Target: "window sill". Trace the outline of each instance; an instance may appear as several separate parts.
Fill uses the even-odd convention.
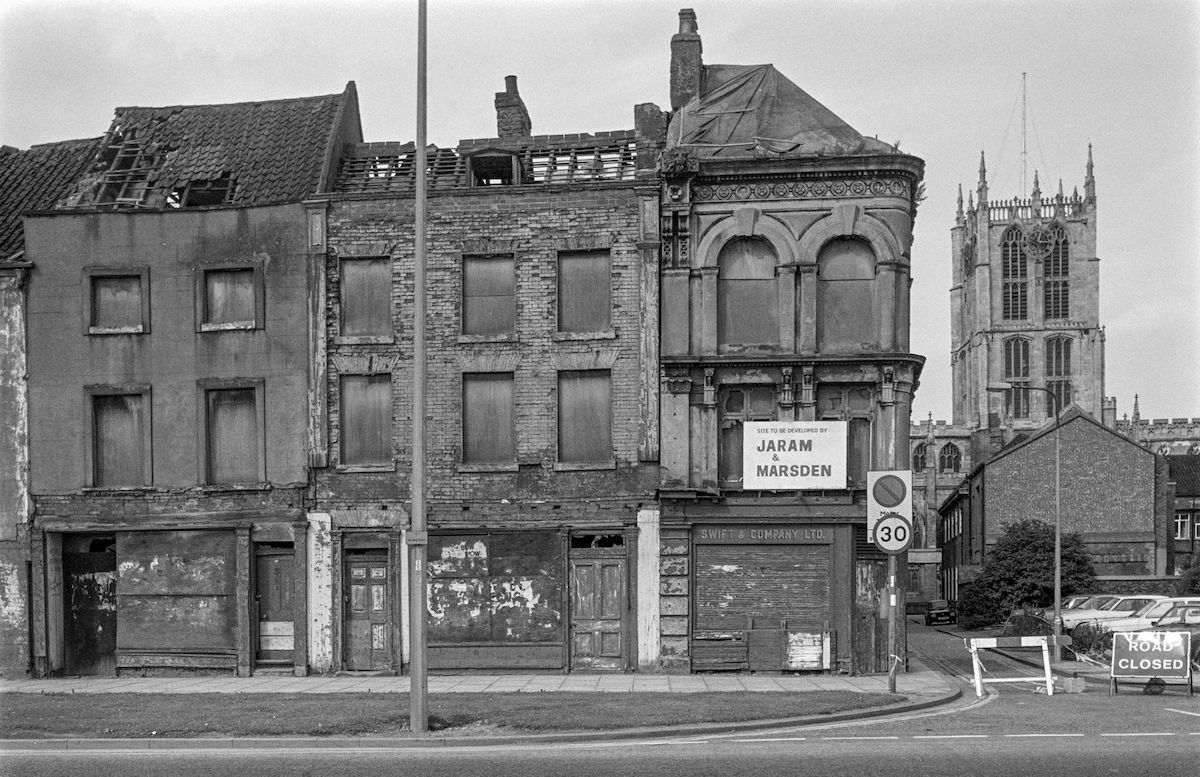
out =
[[[251,330],[258,328],[255,321],[238,321],[236,322],[208,323],[202,323],[200,326],[200,332],[244,331]]]
[[[591,462],[557,462],[553,463],[553,470],[558,472],[581,471],[615,470],[616,466],[615,458],[607,461]]]
[[[552,341],[561,342],[605,340],[612,340],[617,338],[615,330],[609,330],[594,332],[555,332],[551,334]]]
[[[269,483],[261,482],[259,483],[239,483],[217,484],[201,484],[198,488],[204,492],[235,491],[271,491],[273,486]]]
[[[394,462],[385,464],[339,465],[335,466],[335,471],[341,473],[361,473],[396,472],[396,466]]]
[[[136,334],[141,334],[145,333],[145,328],[140,324],[135,326],[105,327],[89,327],[88,335],[113,335]]]
[[[499,335],[459,335],[457,339],[458,344],[503,343],[514,343],[519,342],[518,336],[514,333]]]
[[[500,462],[498,463],[478,463],[472,464],[466,463],[460,464],[457,468],[457,473],[476,473],[499,472],[518,472],[520,467],[514,462],[508,463]]]
[[[331,339],[334,345],[348,345],[381,344],[389,345],[395,343],[395,338],[391,335],[359,335],[355,336],[337,336]]]
[[[156,491],[154,486],[141,485],[139,486],[86,486],[81,491],[86,494],[92,493],[105,494],[128,493],[147,493]]]

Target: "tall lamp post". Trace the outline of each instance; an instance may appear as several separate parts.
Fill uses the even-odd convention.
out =
[[[1057,638],[1061,636],[1062,628],[1061,603],[1061,580],[1062,576],[1061,557],[1061,445],[1059,396],[1048,388],[1024,385],[1017,387],[1007,382],[994,382],[988,384],[986,390],[991,393],[1004,393],[1015,389],[1027,389],[1041,391],[1052,397],[1054,410],[1055,466],[1054,573],[1054,601],[1053,633],[1056,640],[1055,661],[1058,660]]]

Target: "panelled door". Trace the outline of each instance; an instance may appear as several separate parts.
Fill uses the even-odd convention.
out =
[[[345,663],[348,670],[391,669],[389,578],[390,574],[386,555],[356,557],[347,561],[346,568],[344,604],[345,630]]]
[[[294,660],[294,625],[292,603],[294,554],[291,548],[283,549],[259,549],[256,557],[255,600],[257,612],[258,642],[256,660],[268,662]]]
[[[572,598],[571,630],[571,669],[593,669],[624,670],[627,664],[624,648],[624,626],[627,611],[625,589],[625,558],[572,558],[570,562]]]

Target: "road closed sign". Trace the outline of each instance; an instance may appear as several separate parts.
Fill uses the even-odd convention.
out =
[[[1111,676],[1115,678],[1153,678],[1185,680],[1189,678],[1190,633],[1171,631],[1151,631],[1145,632],[1113,633]]]
[[[772,422],[747,422],[743,428],[743,488],[770,490],[818,490],[846,488],[847,422],[840,421]]]

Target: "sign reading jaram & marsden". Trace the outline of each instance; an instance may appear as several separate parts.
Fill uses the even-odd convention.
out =
[[[846,487],[847,421],[767,421],[746,423],[743,432],[743,487],[747,489],[776,490],[810,490],[841,489]]]

